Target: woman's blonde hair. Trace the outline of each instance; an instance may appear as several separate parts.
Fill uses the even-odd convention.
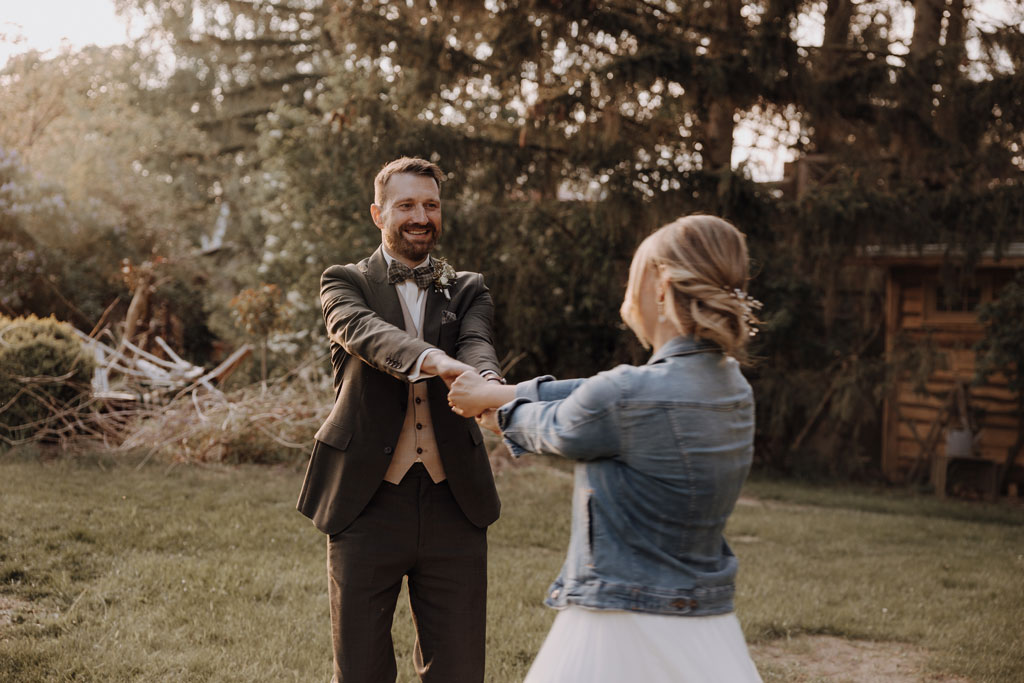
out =
[[[743,361],[753,325],[757,322],[746,295],[748,275],[748,251],[744,235],[727,220],[708,215],[695,214],[680,218],[658,229],[641,243],[632,260],[627,287],[620,313],[623,319],[646,347],[651,345],[640,315],[640,295],[643,279],[649,271],[666,284],[664,314],[680,332],[718,343],[727,354]]]

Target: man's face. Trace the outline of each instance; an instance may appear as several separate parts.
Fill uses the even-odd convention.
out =
[[[391,255],[410,266],[416,265],[425,259],[441,237],[441,203],[437,183],[430,177],[406,173],[392,175],[384,189],[383,206],[371,205],[371,212],[374,222],[381,231],[383,243]]]

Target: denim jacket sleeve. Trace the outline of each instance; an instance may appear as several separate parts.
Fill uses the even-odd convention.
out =
[[[622,392],[620,382],[616,381],[616,371],[602,373],[585,380],[554,381],[552,377],[542,377],[532,380],[517,388],[517,397],[499,409],[497,417],[505,443],[516,458],[524,453],[538,453],[558,455],[575,460],[589,460],[614,456],[620,452],[620,432],[616,407]]]
[[[533,401],[554,401],[566,398],[571,394],[573,390],[585,381],[584,379],[558,380],[549,375],[538,377],[516,385],[516,398],[524,398]]]

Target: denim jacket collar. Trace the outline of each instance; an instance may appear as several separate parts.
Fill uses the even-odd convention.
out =
[[[690,355],[696,353],[720,351],[720,346],[713,342],[708,340],[697,339],[688,335],[680,335],[668,341],[652,355],[647,364],[654,364],[663,361],[672,356]]]

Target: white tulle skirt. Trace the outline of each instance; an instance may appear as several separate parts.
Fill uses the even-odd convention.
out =
[[[739,622],[734,613],[697,617],[686,617],[619,611],[600,611],[571,606],[560,611],[523,683],[760,683],[762,679],[749,655]]]

